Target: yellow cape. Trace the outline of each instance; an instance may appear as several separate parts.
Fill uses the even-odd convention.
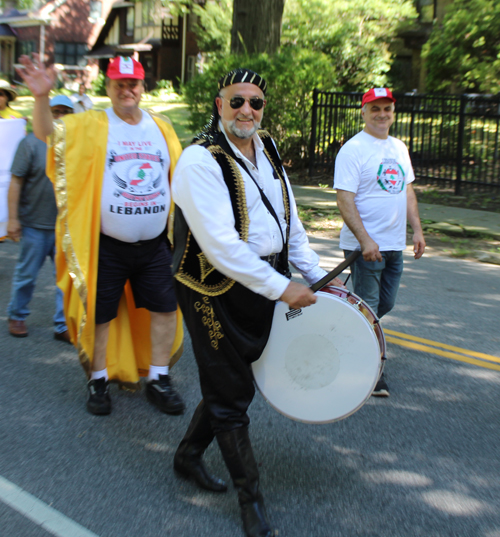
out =
[[[95,328],[95,314],[97,271],[100,228],[101,194],[105,166],[108,131],[108,118],[104,111],[92,111],[66,116],[64,120],[54,121],[54,133],[48,145],[47,164],[47,174],[54,185],[58,209],[56,228],[56,262],[57,284],[64,294],[64,311],[71,340],[77,348],[81,364],[89,376],[93,359]],[[130,284],[127,282],[119,307],[117,318],[111,322],[107,353],[107,368],[110,379],[133,385],[139,381],[139,377],[147,374],[151,360],[150,315],[146,309],[136,309]],[[174,130],[169,124],[153,116],[167,143],[170,158],[169,183],[182,149]],[[183,345],[182,318],[178,307],[177,314],[177,326],[170,365],[174,364],[182,353]],[[172,200],[169,215],[169,237],[171,241],[173,209],[174,205]]]

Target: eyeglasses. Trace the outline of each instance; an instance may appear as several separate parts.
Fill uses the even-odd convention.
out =
[[[65,115],[73,113],[73,110],[69,109],[67,110],[53,110],[51,111],[53,116],[58,116]]]
[[[230,103],[230,107],[233,109],[238,109],[242,107],[247,100],[249,103],[251,108],[257,111],[262,109],[265,103],[264,99],[257,97],[253,97],[249,99],[240,96],[236,96],[229,99],[223,99]]]

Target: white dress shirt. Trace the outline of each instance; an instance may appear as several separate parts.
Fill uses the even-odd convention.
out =
[[[290,282],[259,257],[282,251],[282,238],[277,222],[267,209],[253,180],[244,169],[238,164],[244,181],[248,214],[250,222],[248,242],[243,242],[235,228],[235,220],[229,193],[223,177],[222,170],[209,151],[201,146],[194,145],[185,149],[176,166],[171,189],[174,202],[180,207],[190,229],[207,258],[218,271],[271,300],[279,299]],[[299,219],[292,191],[285,175],[290,201],[291,218],[289,244],[289,261],[311,285],[323,277],[327,273],[318,266],[319,258],[309,245],[305,231]],[[286,221],[280,180],[273,177],[273,167],[265,155],[263,143],[255,133],[253,137],[257,166],[255,166],[228,140],[236,156],[244,161],[249,171],[267,196],[279,218],[284,238],[286,235]],[[221,122],[219,127],[224,132]]]

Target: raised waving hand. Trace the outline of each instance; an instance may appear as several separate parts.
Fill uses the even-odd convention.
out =
[[[39,97],[48,96],[50,90],[54,87],[57,77],[57,73],[53,65],[47,68],[40,62],[38,54],[33,54],[33,61],[26,55],[22,55],[19,59],[19,63],[23,64],[23,68],[17,68],[16,71],[26,84],[32,93],[34,97]]]

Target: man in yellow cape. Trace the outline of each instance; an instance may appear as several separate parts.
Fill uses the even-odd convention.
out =
[[[96,296],[101,225],[101,198],[106,164],[109,123],[108,113],[101,111],[90,111],[53,122],[45,102],[56,78],[54,69],[34,65],[28,57],[21,57],[24,68],[20,72],[35,97],[33,120],[34,132],[40,139],[49,136],[47,163],[47,174],[54,184],[58,209],[56,232],[57,253],[56,258],[57,284],[64,293],[64,308],[69,334],[77,349],[82,366],[90,379],[87,409],[94,414],[107,414],[112,410],[107,380],[114,380],[132,387],[138,383],[139,377],[147,375],[158,348],[158,332],[154,341],[151,319],[154,314],[142,307],[137,309],[129,280],[120,299],[116,318],[110,321],[103,355],[98,331],[103,325],[96,322]],[[109,65],[107,82],[109,95],[117,116],[132,124],[133,117],[142,117],[143,113],[138,107],[143,88],[144,70],[137,61],[118,57]],[[147,398],[165,413],[180,414],[184,408],[182,401],[170,384],[165,391],[160,385],[152,390],[147,382]],[[157,125],[167,145],[170,162],[168,177],[169,184],[182,149],[172,126],[158,118],[145,114]],[[172,347],[166,364],[172,366],[182,353],[183,336],[181,314],[177,307],[174,318],[175,334],[167,335]],[[91,385],[96,366],[96,348],[99,353],[99,344],[101,348],[100,368],[106,367],[106,385]],[[173,204],[170,197],[168,221],[168,234],[171,243]],[[97,405],[88,405],[93,395]],[[123,62],[124,74],[119,73]]]

